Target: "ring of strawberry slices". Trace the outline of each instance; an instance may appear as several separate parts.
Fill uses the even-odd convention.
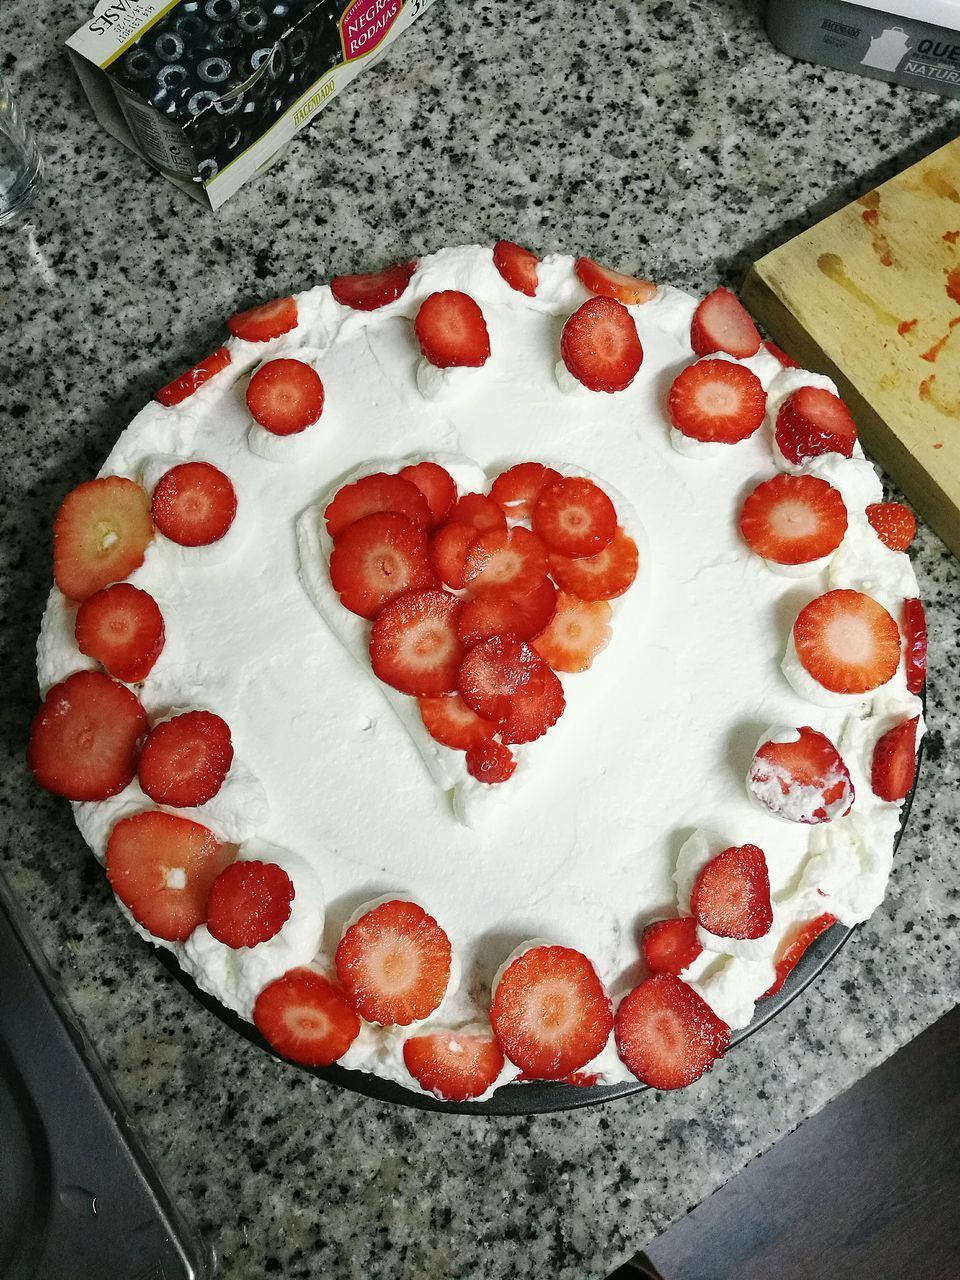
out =
[[[670,1090],[693,1082],[722,1054],[754,1005],[721,1018],[715,1010],[732,966],[752,966],[749,990],[776,991],[810,943],[844,914],[846,867],[882,883],[883,855],[865,848],[860,808],[900,805],[913,781],[921,717],[892,687],[901,676],[910,699],[923,687],[927,636],[920,600],[897,590],[895,563],[914,535],[911,513],[850,481],[864,470],[853,421],[831,383],[803,373],[761,336],[734,295],[718,288],[693,310],[688,343],[696,358],[677,373],[666,400],[673,444],[698,463],[726,456],[768,424],[773,472],[729,505],[746,547],[773,571],[811,582],[791,627],[783,674],[810,703],[876,707],[869,728],[854,726],[835,742],[815,724],[775,726],[759,742],[745,783],[759,814],[816,828],[797,892],[781,892],[764,849],[752,840],[698,830],[679,851],[676,914],[646,923],[639,940],[643,978],[617,1002],[587,955],[552,941],[526,942],[505,961],[492,986],[488,1022],[463,1022],[444,1013],[457,981],[457,947],[427,907],[397,893],[364,905],[347,921],[332,955],[317,956],[324,911],[316,877],[302,858],[245,836],[263,822],[265,801],[236,759],[230,726],[214,707],[148,707],[142,689],[169,642],[163,603],[132,582],[153,541],[177,548],[181,565],[212,563],[236,541],[236,515],[248,500],[225,473],[201,457],[150,456],[135,472],[86,482],[66,497],[53,527],[55,578],[71,623],[74,667],[46,681],[27,756],[39,783],[74,802],[78,826],[105,857],[108,882],[145,936],[173,948],[185,969],[221,997],[228,972],[237,1001],[277,1053],[309,1067],[391,1060],[396,1077],[450,1103],[481,1099],[509,1080],[547,1079],[582,1085],[609,1078],[613,1062],[647,1085]],[[561,721],[568,699],[618,627],[618,611],[644,596],[647,547],[637,514],[606,482],[569,467],[524,459],[488,476],[463,458],[438,456],[364,465],[299,520],[301,563],[308,589],[332,628],[371,668],[405,719],[438,782],[476,796],[507,794],[519,762]],[[289,296],[229,317],[230,342],[156,392],[160,412],[171,413],[229,369],[250,414],[246,444],[267,464],[320,456],[328,429],[322,351],[298,342],[298,301]],[[617,396],[629,390],[645,360],[635,312],[659,296],[651,283],[579,258],[568,275],[570,305],[557,339],[557,383],[581,396]],[[416,382],[426,396],[465,386],[499,349],[481,302],[460,289],[432,288],[403,314],[421,355]],[[419,264],[410,261],[374,274],[335,278],[323,305],[356,314],[405,303]],[[530,251],[501,240],[489,261],[515,306],[537,297],[542,264]],[[843,555],[853,539],[867,539],[895,588],[875,598],[871,580],[849,581]],[[231,830],[222,799],[239,784],[248,807]],[[834,836],[848,857],[829,859]]]

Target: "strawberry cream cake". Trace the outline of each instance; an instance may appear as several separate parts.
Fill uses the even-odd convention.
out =
[[[67,494],[54,520],[54,581],[37,647],[42,703],[31,728],[28,761],[39,783],[67,799],[129,922],[149,942],[169,949],[197,984],[257,1027],[279,1054],[309,1067],[339,1063],[454,1102],[477,1099],[516,1079],[688,1085],[713,1063],[820,931],[865,920],[882,900],[922,727],[925,622],[907,549],[914,519],[888,502],[835,387],[764,342],[735,296],[720,288],[701,300],[562,255],[542,258],[503,242],[448,250],[371,275],[349,277],[230,316],[226,344],[163,388],[120,437],[98,477]]]

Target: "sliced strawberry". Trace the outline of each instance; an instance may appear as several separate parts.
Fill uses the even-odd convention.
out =
[[[432,539],[430,550],[432,564],[440,580],[450,587],[459,590],[465,586],[464,577],[467,554],[478,534],[476,528],[471,524],[450,522],[439,529]]]
[[[335,541],[329,564],[331,582],[345,608],[368,619],[374,619],[386,605],[405,592],[421,591],[438,584],[430,557],[430,546],[425,531],[405,516],[392,512],[378,512],[354,521],[341,531]]]
[[[155,392],[154,399],[166,406],[174,406],[189,398],[197,389],[231,363],[230,353],[226,347],[221,346],[194,366],[185,371]]]
[[[457,500],[457,488],[453,479],[445,469],[437,463],[424,461],[417,464],[402,468],[398,476],[413,483],[422,493],[429,507],[431,518],[431,528],[439,526],[449,517]]]
[[[503,511],[490,496],[478,493],[467,493],[460,497],[449,518],[450,523],[468,525],[480,533],[489,530],[506,528],[506,518]]]
[[[793,941],[789,944],[776,964],[776,977],[770,988],[763,995],[770,996],[777,993],[782,987],[787,977],[812,942],[836,922],[836,917],[829,913],[824,913],[803,926]]]
[[[247,387],[246,400],[247,406],[254,420],[272,434],[283,436],[299,433],[318,421],[323,411],[325,395],[322,381],[312,366],[300,360],[289,358],[277,358],[264,363],[254,373]]]
[[[335,960],[337,974],[347,999],[364,1020],[384,1025],[405,1025],[424,1019],[438,1007],[446,994],[451,972],[451,947],[447,935],[434,918],[412,901],[393,900],[379,905],[364,914],[346,929],[336,949]]]
[[[106,848],[106,874],[111,887],[139,924],[156,937],[169,941],[185,941],[206,918],[208,896],[215,879],[235,858],[235,846],[221,844],[207,827],[186,818],[156,810],[147,810],[119,820],[113,828]]]
[[[595,555],[573,558],[555,553],[550,554],[551,573],[562,589],[587,601],[614,599],[625,593],[635,580],[640,565],[636,544],[622,528],[618,527],[612,539],[604,549]]]
[[[331,293],[339,304],[361,311],[372,311],[397,300],[405,291],[417,265],[416,259],[392,266],[380,272],[333,277],[330,284]]]
[[[459,667],[466,651],[456,631],[462,603],[442,590],[422,590],[404,594],[387,605],[376,619],[370,636],[370,653],[372,669],[381,680],[403,693],[431,697],[457,692]]]
[[[784,368],[800,368],[799,363],[785,352],[776,344],[769,340],[765,340],[762,345]]]
[[[755,356],[760,349],[761,339],[752,318],[734,294],[724,288],[717,288],[700,302],[694,314],[691,326],[690,341],[696,355],[701,357],[723,351],[739,359]]]
[[[500,977],[493,995],[490,1017],[495,1036],[507,1057],[524,1073],[534,1079],[561,1079],[584,1066],[600,1053],[608,1039],[613,1022],[610,1000],[590,960],[578,951],[562,946],[533,946],[511,962]]]
[[[478,781],[485,784],[498,784],[509,780],[516,768],[516,760],[509,747],[500,742],[492,740],[467,749],[465,761],[468,772]]]
[[[854,802],[855,793],[848,769],[833,743],[822,733],[808,726],[777,734],[787,738],[792,731],[797,737],[787,741],[767,740],[759,746],[751,764],[749,782],[750,792],[775,815],[786,820],[809,824],[829,822],[848,813]]]
[[[708,443],[734,444],[751,436],[762,425],[766,408],[766,397],[759,379],[751,370],[730,360],[720,359],[705,359],[684,368],[671,385],[668,400],[668,410],[673,427],[688,438]]]
[[[325,977],[308,968],[295,968],[267,985],[259,994],[253,1008],[253,1021],[262,1036],[278,1054],[303,1066],[312,1067],[328,1066],[340,1059],[361,1032],[360,1020],[339,989]]]
[[[73,801],[103,800],[124,790],[136,773],[137,743],[147,728],[147,718],[137,698],[129,689],[97,671],[79,671],[49,689],[31,724],[26,760],[37,782],[47,790]]]
[[[730,1041],[730,1029],[695,991],[673,974],[658,973],[642,982],[623,999],[617,1011],[614,1032],[619,1056],[635,1077],[651,1087],[663,1090],[682,1088],[694,1082],[726,1051]]]
[[[641,941],[642,956],[650,973],[668,973],[677,975],[694,963],[703,951],[697,936],[697,920],[693,917],[680,917],[653,922],[644,929]]]
[[[474,299],[460,291],[448,290],[430,294],[421,304],[414,322],[414,331],[422,354],[428,362],[439,368],[458,367],[478,367],[484,365],[491,353],[489,336],[482,311]]]
[[[616,511],[608,496],[591,480],[580,477],[564,477],[544,487],[532,512],[534,529],[550,550],[569,557],[594,556],[611,543],[618,527]]]
[[[231,481],[221,470],[206,462],[188,462],[173,467],[162,476],[154,488],[151,507],[152,518],[160,532],[173,541],[184,546],[209,545],[221,539],[229,529],[236,515],[237,497]]]
[[[363,477],[339,489],[324,511],[328,534],[335,539],[347,527],[366,516],[382,512],[393,512],[404,516],[415,524],[425,529],[432,527],[433,519],[428,501],[419,486],[409,477],[378,472]]]
[[[882,542],[893,551],[905,552],[912,542],[916,532],[916,521],[911,511],[902,504],[894,502],[883,502],[867,505],[866,512],[868,521]]]
[[[249,342],[265,342],[276,338],[294,329],[298,323],[298,312],[295,299],[291,296],[284,296],[234,314],[227,319],[227,328],[233,336]]]
[[[556,675],[529,645],[510,636],[494,636],[469,649],[460,669],[459,688],[465,700],[479,715],[497,724],[504,741],[511,743],[529,742],[541,737],[559,718],[565,706],[562,688]]]
[[[904,799],[913,784],[916,768],[916,740],[919,721],[919,715],[909,720],[899,723],[882,735],[876,743],[872,757],[871,786],[874,793],[884,801],[895,802]]]
[[[67,598],[81,601],[112,582],[124,579],[143,563],[144,553],[153,536],[149,499],[141,486],[120,476],[108,476],[80,484],[66,495],[57,512],[53,526],[53,558],[55,583]]]
[[[111,676],[127,683],[138,683],[147,677],[162,650],[164,642],[164,624],[159,608],[151,595],[123,581],[103,589],[86,599],[79,608],[75,624],[75,637],[80,651],[99,662]]]
[[[583,672],[591,666],[594,659],[608,644],[612,633],[610,622],[612,613],[611,606],[604,600],[589,602],[562,591],[557,594],[555,611],[547,626],[532,642],[533,647],[554,671],[569,673]]]
[[[626,389],[633,381],[643,362],[643,351],[633,319],[621,302],[609,297],[594,297],[583,304],[566,321],[561,334],[560,349],[561,358],[569,373],[591,391],[613,393]]]
[[[712,858],[698,874],[691,892],[691,911],[701,926],[717,936],[736,939],[757,939],[769,932],[773,919],[768,869],[764,853],[758,846],[749,844],[727,848]]]
[[[287,873],[278,864],[244,860],[234,862],[223,870],[212,885],[207,904],[207,927],[212,937],[232,948],[253,947],[267,941],[278,933],[289,918],[295,893],[293,884]]]
[[[493,247],[493,262],[500,275],[511,288],[529,297],[535,296],[538,282],[538,271],[539,259],[530,251],[510,241],[500,240]]]
[[[500,474],[494,481],[490,490],[490,497],[501,507],[508,518],[517,521],[529,520],[532,516],[533,509],[545,485],[562,478],[559,472],[538,462],[518,463]]]
[[[575,264],[575,273],[585,288],[595,295],[614,299],[622,304],[629,305],[643,304],[651,300],[656,294],[656,286],[650,282],[630,275],[611,270],[586,257],[579,257]]]
[[[925,681],[927,665],[927,635],[925,614],[921,601],[917,598],[908,598],[902,603],[901,624],[907,690],[913,695],[919,694]]]
[[[451,749],[467,750],[483,745],[491,740],[496,732],[496,726],[480,717],[467,705],[458,693],[433,697],[421,697],[418,701],[421,718],[426,729],[432,738]]]
[[[138,778],[141,788],[155,803],[175,807],[194,807],[207,803],[220,789],[232,764],[234,752],[229,727],[222,718],[208,711],[191,711],[173,717],[156,725],[149,733],[142,747],[138,767]]]
[[[900,634],[895,622],[886,609],[869,596],[853,590],[837,589],[817,597],[801,610],[794,624],[793,637],[798,658],[805,670],[826,689],[836,693],[862,694],[877,689],[888,682],[896,672],[900,656]]]
[[[452,1031],[435,1031],[407,1038],[403,1045],[403,1059],[407,1070],[426,1092],[446,1101],[461,1102],[480,1097],[494,1085],[504,1066],[504,1056],[496,1042],[489,1036]]]
[[[532,591],[541,583],[548,571],[546,549],[538,536],[521,525],[507,530],[493,529],[480,533],[469,548],[464,566],[464,586],[475,594],[503,594],[513,597],[521,597]]]
[[[781,473],[760,483],[745,500],[740,516],[740,531],[752,550],[764,559],[787,565],[800,565],[832,554],[843,540],[847,527],[846,507],[839,492],[825,480],[807,474],[795,475]]]
[[[548,577],[543,577],[531,591],[517,598],[506,594],[487,594],[465,602],[458,626],[460,637],[465,645],[470,646],[496,635],[510,635],[519,640],[529,640],[543,631],[554,614],[557,598],[556,588]]]
[[[791,464],[801,465],[811,458],[834,452],[851,458],[857,435],[855,424],[848,410],[840,398],[823,388],[805,386],[794,391],[783,403],[778,411],[775,428],[775,440],[782,454]]]

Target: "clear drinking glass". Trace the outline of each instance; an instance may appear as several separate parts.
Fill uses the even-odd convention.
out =
[[[0,75],[0,226],[7,224],[30,206],[36,198],[42,181],[42,160],[33,134],[25,125],[16,103],[4,79]]]

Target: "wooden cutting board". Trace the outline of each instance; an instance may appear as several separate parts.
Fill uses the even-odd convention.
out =
[[[753,264],[744,285],[743,300],[781,346],[805,365],[835,379],[855,418],[866,450],[885,468],[916,509],[956,555],[960,556],[960,142],[959,138]]]

